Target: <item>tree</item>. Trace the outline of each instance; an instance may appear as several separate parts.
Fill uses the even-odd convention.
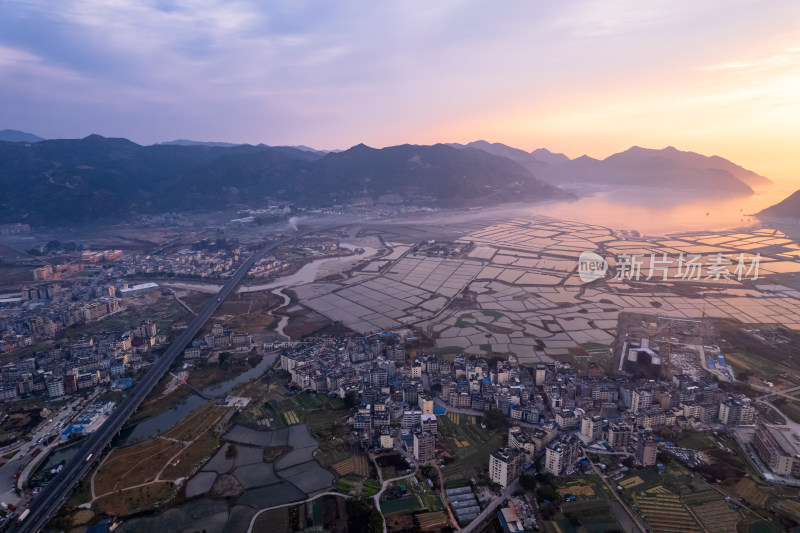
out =
[[[234,459],[238,454],[238,450],[235,444],[229,444],[228,448],[226,449],[225,456],[228,459]]]
[[[501,430],[507,428],[507,421],[505,416],[501,410],[496,408],[488,410],[483,419],[484,423],[488,429],[493,430]]]
[[[521,475],[520,478],[520,484],[523,489],[530,490],[535,490],[537,485],[536,477],[532,475]]]
[[[349,390],[346,394],[344,399],[345,407],[348,408],[354,408],[358,406],[360,402],[359,392],[355,390]]]
[[[219,366],[225,366],[228,364],[231,355],[230,352],[221,352],[218,358],[219,362]]]

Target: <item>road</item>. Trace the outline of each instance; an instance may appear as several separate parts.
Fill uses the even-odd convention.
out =
[[[60,422],[69,420],[77,413],[79,406],[84,400],[80,398],[71,403],[63,409],[53,415],[50,421],[46,420],[31,434],[27,436],[24,441],[20,441],[16,447],[17,454],[0,467],[0,500],[18,506],[24,506],[26,498],[17,494],[15,490],[17,485],[13,476],[23,468],[21,482],[26,481],[25,477],[27,468],[25,465],[33,462],[32,453],[37,447],[43,449],[40,456],[43,460],[47,450],[61,443],[58,437],[60,431],[57,427]],[[53,433],[57,431],[57,437],[49,446],[36,445],[37,440]],[[13,450],[7,449],[3,453],[9,453]],[[20,484],[19,489],[24,488],[24,484]]]
[[[386,520],[380,506],[380,499],[390,483],[415,476],[418,468],[416,465],[413,472],[400,476],[386,480],[383,480],[380,474],[380,468],[376,465],[376,469],[378,467],[379,479],[382,483],[380,491],[374,495],[374,505],[381,515],[383,522],[383,533],[387,533]]]
[[[609,481],[608,477],[602,472],[586,454],[584,454],[584,458],[588,460],[594,471],[603,481],[611,492],[615,497],[618,503],[622,508],[630,520],[630,525],[635,526],[637,533],[643,533],[649,530],[640,517],[628,504],[620,495],[613,483]]]
[[[776,391],[759,396],[756,400],[759,401],[767,401],[773,397],[778,396],[782,396],[789,397],[790,393],[800,390],[800,386],[794,386],[796,387],[789,388],[782,390]],[[796,400],[798,398],[790,398]]]
[[[776,412],[784,418],[785,422],[786,423],[782,424],[791,429],[792,432],[800,435],[800,423],[794,422],[776,406],[769,401],[766,401],[759,398],[755,401],[764,405],[770,408]]]
[[[100,428],[88,437],[79,451],[65,466],[61,473],[48,485],[42,491],[34,501],[29,516],[19,527],[19,532],[34,532],[42,530],[51,518],[66,501],[76,485],[90,470],[100,454],[157,383],[170,367],[176,358],[192,340],[220,305],[229,295],[256,261],[272,249],[305,234],[303,233],[268,245],[250,256],[234,273],[215,296],[211,298],[190,324],[169,347]],[[91,460],[86,459],[91,455]]]
[[[473,520],[460,531],[463,533],[471,533],[474,529],[479,527],[489,515],[495,511],[498,505],[509,499],[514,492],[519,489],[519,479],[517,478],[503,490],[501,494],[490,502],[484,510]]]

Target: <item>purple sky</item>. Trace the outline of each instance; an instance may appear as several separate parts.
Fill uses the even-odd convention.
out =
[[[529,149],[543,146],[575,156],[586,153],[600,158],[635,144],[659,148],[667,145],[725,156],[775,177],[794,178],[793,152],[800,139],[800,3],[793,1],[634,1],[524,2],[180,1],[70,1],[2,0],[0,8],[0,128],[22,129],[44,137],[123,136],[145,145],[178,138],[273,144],[304,144],[320,148],[345,148],[361,142],[374,146],[487,139]]]

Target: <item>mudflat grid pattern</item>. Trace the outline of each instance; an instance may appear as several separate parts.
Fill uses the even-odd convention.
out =
[[[481,265],[476,263],[450,259],[406,257],[397,262],[385,276],[389,279],[393,279],[421,289],[448,297],[453,297],[480,271]]]
[[[307,301],[305,305],[362,333],[387,329],[432,317],[446,305],[447,299],[458,294],[480,270],[481,265],[473,262],[432,258],[403,258],[385,276],[377,277]]]
[[[237,503],[260,508],[253,502],[260,501],[262,507],[304,499],[306,494],[330,487],[335,476],[321,466],[312,456],[318,445],[304,423],[276,430],[259,431],[235,425],[223,439],[237,443],[235,457],[229,457],[229,443],[224,444],[218,451],[187,484],[187,496],[196,496],[208,492],[221,475],[231,472],[244,489]],[[291,446],[291,451],[273,463],[264,461],[264,446]]]
[[[700,279],[707,288],[692,298],[679,296],[663,285],[649,294],[631,286],[628,281],[610,278],[591,286],[583,286],[575,273],[575,260],[565,259],[563,252],[583,239],[592,243],[580,242],[582,249],[602,251],[613,266],[613,253],[643,254],[642,272],[647,276],[650,254],[670,254],[675,261],[680,253],[723,253],[732,258],[741,251],[750,254],[761,253],[761,274],[800,271],[800,246],[778,231],[769,229],[748,233],[676,235],[661,239],[625,238],[601,228],[579,224],[521,220],[492,226],[473,233],[467,237],[479,243],[480,256],[492,258],[468,288],[477,294],[477,309],[449,311],[437,319],[419,324],[435,336],[437,347],[481,354],[487,351],[514,353],[523,364],[550,360],[554,356],[568,355],[570,349],[591,343],[610,344],[614,339],[618,315],[622,312],[656,313],[679,318],[730,317],[745,323],[778,323],[792,329],[800,329],[800,291],[766,282],[753,290],[734,280]],[[669,269],[669,281],[673,286],[686,282],[677,278],[677,266]],[[501,312],[503,320],[486,317],[489,312]],[[493,256],[486,252],[490,248],[496,251]],[[570,232],[572,238],[564,237],[564,232]]]
[[[173,509],[169,509],[161,513],[125,520],[117,530],[124,533],[151,533],[155,531],[222,531],[228,519],[228,507],[226,502],[207,499],[201,499]]]
[[[586,250],[596,250],[597,243],[615,239],[609,230],[601,227],[571,222],[564,222],[538,218],[532,219],[520,219],[488,227],[471,233],[467,238],[479,244],[484,244],[512,250],[528,251],[537,253],[546,251],[572,257],[577,255]]]

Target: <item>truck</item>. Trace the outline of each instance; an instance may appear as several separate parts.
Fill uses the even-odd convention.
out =
[[[93,455],[93,453],[90,453],[87,457],[85,461],[87,463],[92,459]]]
[[[30,509],[26,509],[18,518],[17,520],[17,524],[21,524],[27,517],[30,513]]]
[[[41,452],[42,451],[41,448],[37,448],[33,451],[32,456],[32,458],[36,458]]]

